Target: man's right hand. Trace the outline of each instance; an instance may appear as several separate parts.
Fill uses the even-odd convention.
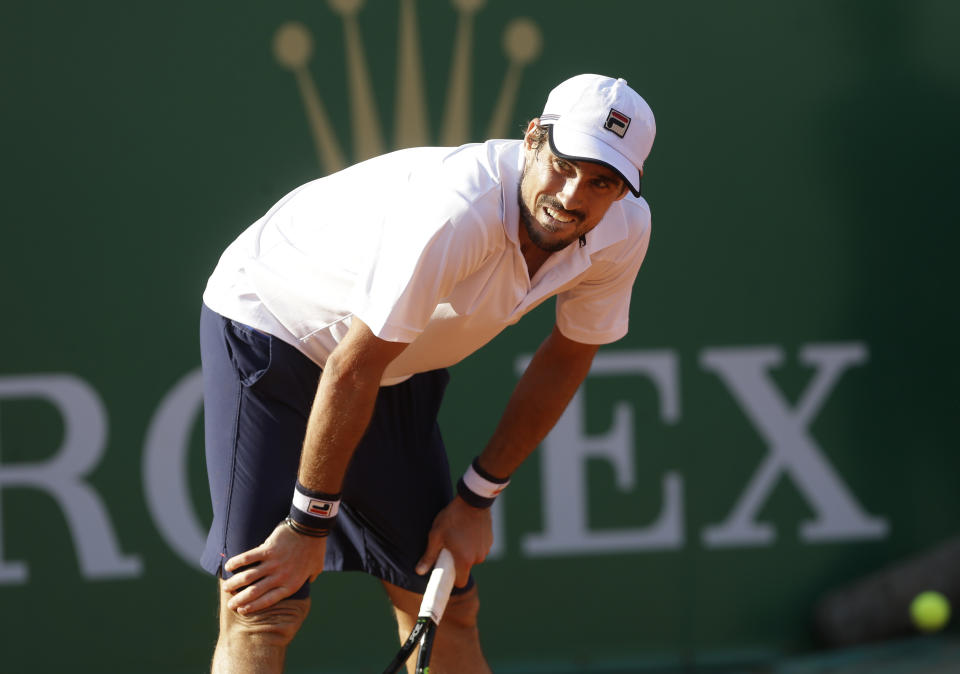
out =
[[[305,582],[314,580],[323,571],[326,543],[326,538],[318,538],[297,533],[282,522],[277,526],[264,543],[257,547],[230,558],[224,565],[225,570],[235,574],[223,582],[222,589],[234,595],[227,604],[228,608],[244,615],[265,609],[296,592]]]

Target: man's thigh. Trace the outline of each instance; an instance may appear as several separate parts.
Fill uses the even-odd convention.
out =
[[[259,545],[288,513],[299,464],[303,438],[321,370],[287,343],[220,316],[205,308],[200,322],[204,381],[207,463],[214,517],[201,565],[213,574],[221,571],[222,564],[233,555]],[[413,570],[423,551],[435,515],[452,499],[452,484],[437,417],[449,376],[444,370],[421,373],[400,384],[379,390],[373,417],[354,454],[344,480],[343,499],[339,521],[328,539],[325,571],[362,571],[414,591],[422,591],[427,581]],[[308,596],[308,585],[294,596]]]
[[[381,388],[370,424],[354,455],[345,477],[340,521],[328,544],[328,562],[335,562],[331,552],[346,538],[360,554],[358,559],[343,559],[342,568],[363,570],[386,581],[415,592],[423,592],[427,577],[416,574],[415,567],[425,549],[429,532],[436,516],[454,498],[450,471],[437,417],[449,376],[444,369],[419,374],[399,384]]]
[[[305,429],[320,370],[302,354],[280,340],[218,315],[205,307],[201,320],[201,347],[203,366],[205,433],[207,468],[214,517],[202,560],[203,567],[212,573],[228,576],[221,565],[232,556],[259,545],[288,513],[297,473]]]

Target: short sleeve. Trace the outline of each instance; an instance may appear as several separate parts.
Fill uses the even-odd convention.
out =
[[[561,333],[572,340],[588,344],[604,344],[616,341],[626,335],[628,328],[630,304],[633,287],[640,267],[648,250],[651,229],[648,220],[638,233],[600,251],[593,256],[590,271],[580,283],[558,295],[556,309],[556,323]]]

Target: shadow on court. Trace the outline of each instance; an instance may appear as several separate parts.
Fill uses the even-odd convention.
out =
[[[681,664],[677,663],[621,664],[594,665],[589,667],[553,666],[545,664],[506,668],[495,667],[496,674],[960,674],[960,635],[950,634],[917,637],[875,644],[823,651],[775,659],[733,662],[733,657],[722,663],[718,661]]]

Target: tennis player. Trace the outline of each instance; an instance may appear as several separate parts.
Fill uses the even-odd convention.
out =
[[[650,238],[650,212],[639,191],[643,166],[655,136],[654,114],[625,80],[581,74],[557,85],[521,140],[496,140],[454,148],[416,148],[387,154],[301,186],[284,197],[226,248],[205,289],[201,319],[207,465],[214,517],[201,564],[220,578],[220,632],[212,664],[214,672],[279,672],[287,649],[308,613],[310,584],[322,571],[361,570],[380,579],[396,611],[399,631],[404,637],[413,626],[430,567],[444,546],[454,554],[457,581],[434,647],[433,672],[488,672],[476,627],[479,602],[470,567],[483,561],[493,541],[489,508],[514,471],[550,431],[586,375],[598,347],[626,334],[631,291]],[[538,305],[556,295],[556,322],[523,374],[494,433],[453,489],[437,418],[450,366],[472,353]]]

